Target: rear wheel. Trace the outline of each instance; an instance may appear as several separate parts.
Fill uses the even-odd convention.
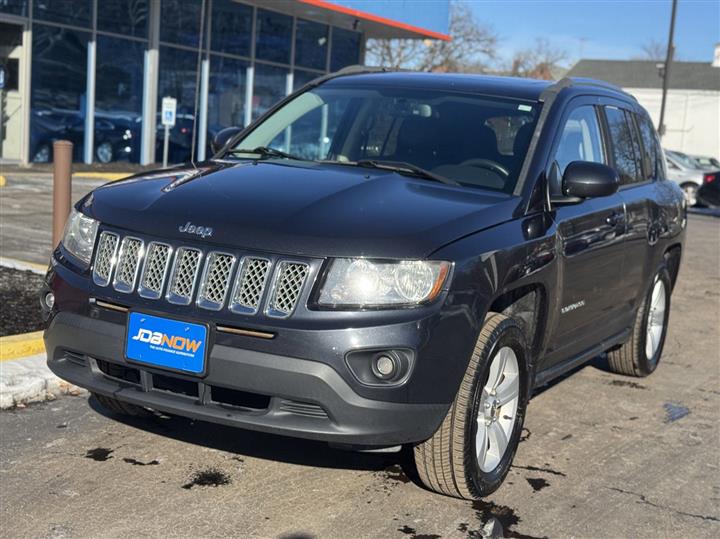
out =
[[[142,407],[132,404],[123,402],[117,399],[96,393],[92,393],[92,396],[105,408],[109,411],[121,415],[136,417],[148,417],[152,415],[152,412]]]
[[[520,438],[526,405],[527,386],[526,365],[527,356],[523,333],[515,321],[501,314],[491,313],[486,319],[455,400],[437,432],[428,440],[417,445],[414,450],[414,457],[419,477],[428,488],[440,493],[461,498],[473,499],[490,494],[499,487],[508,472]]]
[[[667,329],[670,305],[671,280],[667,269],[664,265],[656,274],[646,295],[638,310],[630,339],[623,345],[608,352],[609,366],[613,372],[632,376],[643,377],[652,373],[657,367],[664,345]]]

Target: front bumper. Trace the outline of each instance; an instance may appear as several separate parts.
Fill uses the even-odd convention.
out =
[[[209,370],[205,378],[178,375],[129,363],[124,358],[125,325],[72,312],[58,312],[51,320],[45,335],[48,365],[55,374],[80,387],[130,403],[181,416],[271,433],[359,446],[387,446],[416,442],[429,438],[439,426],[450,404],[391,402],[360,396],[332,366],[322,362],[233,347],[215,343],[208,358]]]

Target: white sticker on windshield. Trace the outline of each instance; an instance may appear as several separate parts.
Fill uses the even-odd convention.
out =
[[[523,104],[519,104],[521,105],[518,105],[518,110],[527,112],[532,110],[532,106]]]

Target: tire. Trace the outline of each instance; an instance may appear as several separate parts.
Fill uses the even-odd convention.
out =
[[[135,417],[150,417],[153,413],[142,407],[132,404],[123,402],[114,398],[105,396],[97,393],[92,393],[92,395],[104,408],[113,413],[126,416]]]
[[[520,438],[527,401],[527,371],[526,367],[527,349],[522,331],[516,321],[501,314],[490,313],[486,318],[455,399],[440,427],[431,438],[415,446],[414,459],[419,477],[426,487],[439,493],[458,498],[476,499],[494,492],[501,484],[508,472]],[[496,363],[506,356],[505,367],[513,366],[509,349],[515,357],[515,374],[506,369],[505,375],[497,377],[498,397],[515,383],[517,395],[514,407],[510,403],[486,408],[489,397],[486,388],[493,383],[489,380],[490,373],[497,374]],[[476,450],[476,439],[480,428],[485,428],[484,447],[488,448],[484,464],[479,463]],[[497,429],[504,426],[507,443],[504,453],[492,452],[493,439],[497,442]],[[478,421],[481,405],[485,419]],[[495,414],[496,420],[488,419],[488,414]],[[506,424],[512,416],[512,424]]]
[[[685,198],[688,207],[694,207],[698,205],[698,199],[697,195],[699,187],[695,184],[690,182],[686,182],[681,185]]]
[[[608,360],[610,368],[614,373],[638,377],[645,377],[652,373],[657,367],[663,350],[667,329],[670,307],[670,297],[672,288],[671,279],[667,268],[664,264],[654,275],[648,290],[637,312],[630,339],[624,344],[608,352]],[[663,294],[662,311],[659,307],[659,294]]]

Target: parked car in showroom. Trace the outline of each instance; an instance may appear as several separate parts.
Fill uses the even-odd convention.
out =
[[[600,81],[565,79],[559,82],[469,75],[347,70],[314,81],[278,104],[245,130],[224,130],[214,143],[223,148],[206,162],[142,174],[98,188],[77,203],[52,259],[41,298],[48,327],[44,334],[49,367],[60,377],[88,390],[111,412],[136,416],[158,411],[259,431],[328,442],[351,450],[411,446],[419,478],[430,489],[453,497],[478,498],[497,490],[510,469],[533,390],[606,351],[611,371],[630,376],[649,376],[659,365],[667,330],[671,295],[680,265],[687,219],[682,190],[666,178],[662,150],[648,114],[630,94]],[[587,403],[568,400],[560,414],[582,414]],[[295,141],[305,141],[301,157]]]
[[[689,207],[693,207],[698,204],[697,191],[704,184],[706,171],[697,167],[697,163],[686,155],[679,152],[669,150],[665,150],[665,154],[668,179],[678,184],[683,191],[687,203]]]

